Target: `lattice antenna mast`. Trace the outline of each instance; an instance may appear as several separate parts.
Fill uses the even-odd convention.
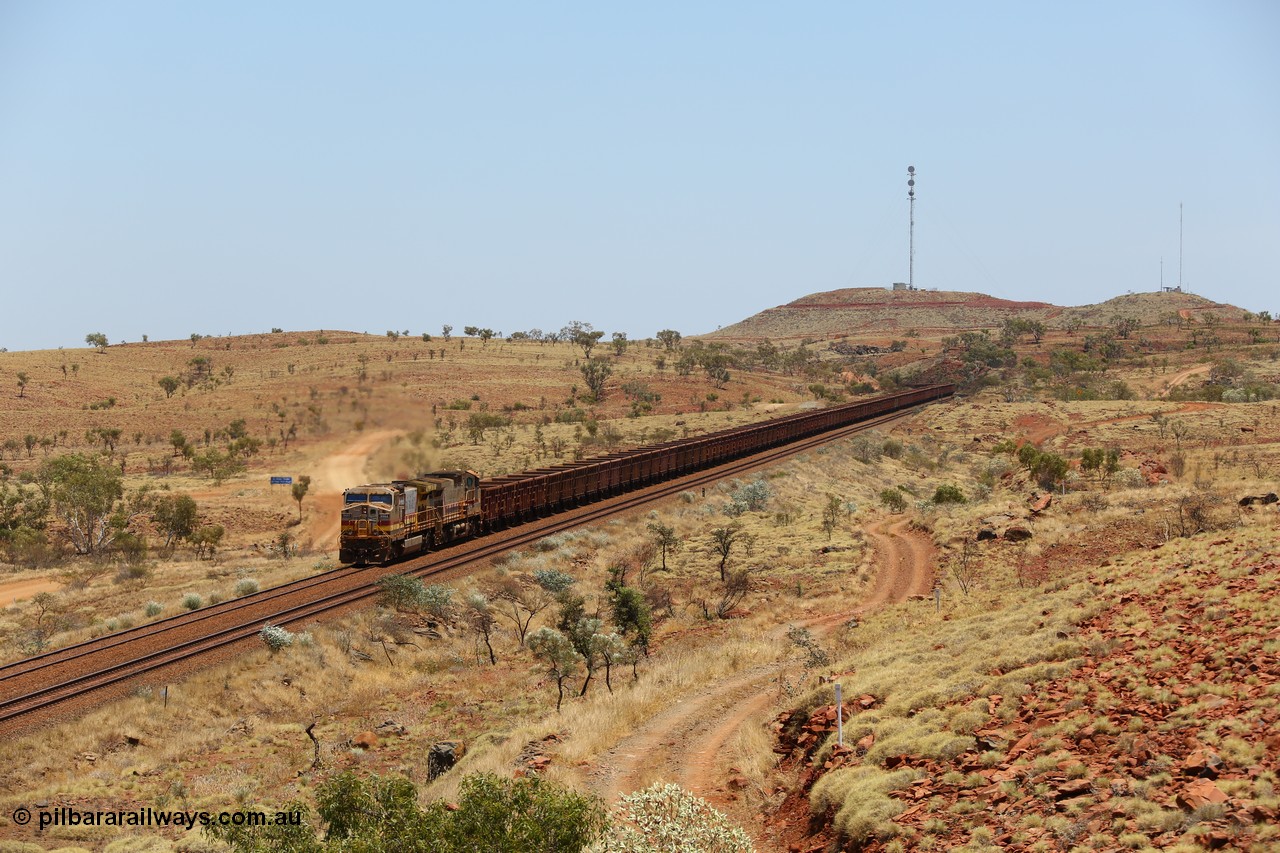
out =
[[[914,221],[915,183],[915,166],[908,166],[908,175],[909,217],[909,266],[908,287],[914,291]]]

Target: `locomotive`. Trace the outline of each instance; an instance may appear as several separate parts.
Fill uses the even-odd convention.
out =
[[[341,522],[340,561],[351,565],[384,564],[408,555],[452,542],[705,468],[854,423],[951,396],[956,388],[951,384],[938,384],[738,427],[484,480],[471,470],[436,471],[411,479],[363,485],[345,490]]]
[[[434,471],[413,479],[363,485],[344,490],[341,518],[340,562],[359,565],[387,563],[408,555],[473,535],[479,531],[481,519],[480,477],[475,472],[466,470]]]

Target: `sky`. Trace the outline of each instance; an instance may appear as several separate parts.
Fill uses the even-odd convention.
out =
[[[1083,2],[542,2],[168,2],[164,0],[0,0],[0,346],[13,350],[83,346],[86,333],[103,332],[112,342],[285,330],[438,331],[442,325],[553,330],[574,319],[642,338],[666,327],[700,334],[810,293],[846,287],[882,287],[908,278],[907,166],[916,167],[915,285],[1074,305],[1157,288],[1162,282],[1252,310],[1280,310],[1280,5],[1270,0]]]

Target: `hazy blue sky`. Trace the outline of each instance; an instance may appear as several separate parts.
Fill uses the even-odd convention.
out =
[[[642,337],[668,325],[695,334],[816,290],[883,285],[907,278],[906,166],[918,168],[916,284],[1077,305],[1141,289],[1178,282],[1178,202],[1185,202],[1184,284],[1205,296],[1280,314],[1280,5],[1273,0],[1181,2],[500,3],[134,2],[127,0],[0,0],[0,345],[13,349],[82,345],[85,332],[102,331],[113,341],[288,329],[439,330],[440,324],[556,328],[574,318]]]

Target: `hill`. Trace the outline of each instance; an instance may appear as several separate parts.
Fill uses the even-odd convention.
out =
[[[714,339],[765,338],[769,339],[826,338],[880,329],[889,335],[910,329],[939,332],[997,327],[1010,317],[1040,321],[1051,327],[1064,328],[1076,321],[1083,326],[1104,326],[1118,315],[1148,325],[1178,318],[1188,322],[1212,315],[1224,320],[1239,320],[1247,311],[1186,292],[1126,294],[1095,305],[1064,307],[1044,302],[1006,300],[980,293],[953,291],[889,290],[882,288],[850,288],[812,294],[755,315],[706,335]]]

